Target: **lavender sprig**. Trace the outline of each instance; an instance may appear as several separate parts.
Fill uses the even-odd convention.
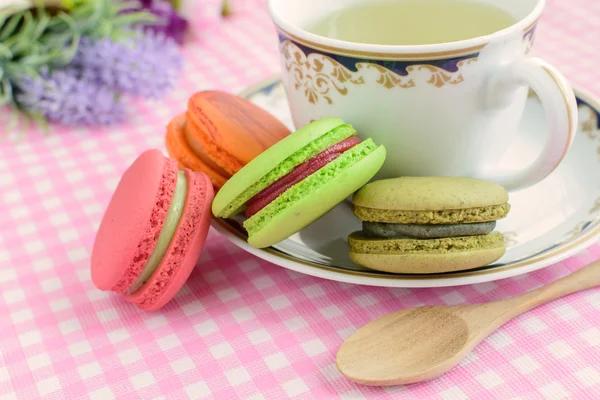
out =
[[[60,69],[50,73],[47,69],[43,69],[39,77],[24,76],[16,82],[16,92],[15,99],[19,108],[32,115],[40,116],[47,120],[62,123],[68,125],[108,125],[123,121],[125,116],[124,109],[119,98],[114,91],[97,82],[89,80],[83,76],[80,70],[73,68]]]
[[[159,33],[146,32],[135,39],[119,42],[106,39],[95,41],[83,38],[71,65],[81,70],[84,77],[91,81],[95,81],[115,90],[137,96],[158,98],[164,94],[172,85],[174,79],[182,68],[182,59],[177,46],[172,40]]]

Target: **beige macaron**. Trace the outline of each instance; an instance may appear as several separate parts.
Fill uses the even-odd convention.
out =
[[[363,229],[349,235],[350,259],[357,264],[370,269],[394,273],[410,274],[439,273],[473,269],[493,263],[503,256],[506,250],[503,235],[494,231],[497,220],[506,217],[510,210],[507,191],[500,185],[479,179],[454,177],[402,177],[371,182],[355,193],[352,200],[354,214],[363,221]]]

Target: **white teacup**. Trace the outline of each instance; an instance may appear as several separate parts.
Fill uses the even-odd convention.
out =
[[[308,24],[336,10],[365,0],[269,0],[269,12],[278,30],[281,58],[282,79],[296,128],[323,117],[337,116],[352,124],[363,138],[370,137],[387,148],[388,157],[377,178],[386,178],[404,175],[444,175],[477,177],[497,182],[510,189],[527,187],[545,178],[558,166],[573,141],[577,125],[577,109],[575,97],[568,82],[556,69],[540,59],[528,56],[545,0],[475,0],[494,5],[509,13],[518,22],[507,28],[489,35],[461,41],[428,45],[400,46],[354,43],[318,36],[303,29]],[[540,143],[541,153],[528,167],[517,171],[499,163],[508,153],[517,151],[509,145],[515,137],[530,87],[537,95],[545,108],[548,130],[545,143]]]

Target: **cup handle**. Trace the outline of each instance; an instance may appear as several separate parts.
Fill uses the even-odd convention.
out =
[[[577,131],[578,121],[578,114],[577,105],[574,93],[565,77],[555,68],[539,58],[527,57],[505,64],[492,74],[488,83],[485,101],[488,107],[495,108],[509,106],[517,89],[528,86],[535,92],[540,100],[545,111],[548,129],[547,139],[544,147],[538,158],[526,169],[511,176],[500,176],[487,178],[502,185],[509,190],[521,189],[532,185],[544,179],[559,165],[573,141]]]

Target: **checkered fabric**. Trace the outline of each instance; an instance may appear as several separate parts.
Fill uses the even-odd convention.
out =
[[[342,377],[335,366],[335,353],[345,338],[370,320],[402,308],[422,305],[455,304],[495,300],[518,294],[550,282],[600,257],[599,244],[555,266],[516,278],[470,286],[418,290],[377,288],[338,283],[296,273],[260,260],[237,248],[212,231],[197,267],[177,298],[157,313],[144,313],[113,294],[96,290],[90,279],[89,258],[95,234],[105,206],[123,171],[141,151],[154,146],[162,149],[165,126],[171,117],[185,109],[187,98],[196,90],[217,88],[234,92],[278,72],[279,65],[275,34],[262,0],[233,0],[234,16],[226,21],[218,20],[218,1],[187,2],[194,4],[193,40],[185,49],[187,63],[178,86],[165,101],[133,104],[128,125],[96,130],[53,127],[47,136],[32,128],[20,137],[13,132],[0,140],[0,399],[201,399],[366,399],[600,399],[600,290],[590,290],[551,303],[510,322],[484,342],[455,369],[435,381],[405,387],[373,388],[359,386]],[[561,69],[573,83],[600,96],[600,24],[600,2],[593,0],[550,0],[539,30],[535,52]],[[1,115],[0,126],[6,126],[8,115]]]

